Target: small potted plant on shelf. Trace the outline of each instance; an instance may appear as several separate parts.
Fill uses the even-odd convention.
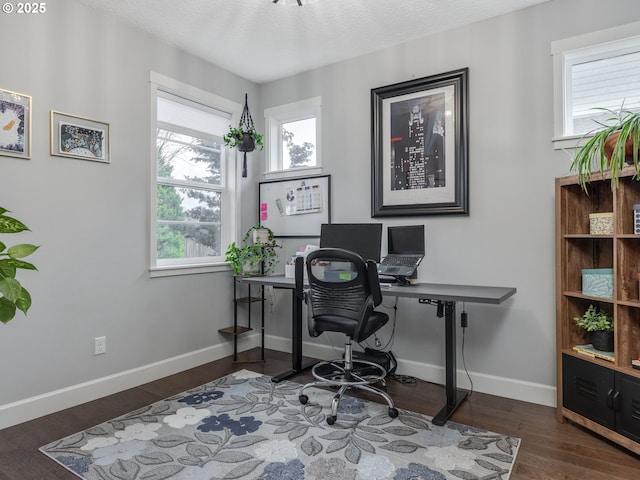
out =
[[[590,137],[574,154],[570,170],[577,172],[579,183],[586,192],[586,185],[590,180],[593,171],[599,170],[602,174],[609,169],[611,173],[611,187],[614,191],[618,186],[618,180],[620,172],[627,164],[634,164],[637,173],[640,172],[638,165],[638,154],[640,147],[640,113],[625,110],[621,107],[620,112],[604,108],[597,108],[612,115],[603,122],[596,121],[599,125],[598,129],[588,133],[583,137],[582,141]]]
[[[226,256],[225,260],[230,263],[230,265],[236,275],[254,276],[259,275],[267,275],[271,273],[278,260],[276,249],[280,247],[276,242],[272,231],[268,228],[257,225],[250,228],[243,237],[241,245],[237,245],[236,242],[232,242],[225,252]]]
[[[605,311],[597,308],[593,305],[590,305],[582,317],[574,317],[577,326],[583,329],[591,334],[591,342],[594,348],[598,350],[609,352],[614,351],[614,328],[613,317]]]
[[[31,297],[29,293],[16,278],[17,269],[38,270],[33,264],[21,260],[33,253],[40,247],[29,244],[19,244],[8,247],[0,240],[0,322],[5,324],[14,318],[17,309],[21,310],[25,315],[31,306]],[[0,234],[9,234],[29,231],[28,227],[21,222],[12,217],[5,215],[8,211],[0,206]]]

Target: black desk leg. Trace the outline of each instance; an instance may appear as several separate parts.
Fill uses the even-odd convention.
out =
[[[301,282],[292,292],[292,369],[276,376],[272,377],[272,382],[276,383],[312,367],[317,361],[303,366],[302,361],[302,348],[303,338],[302,329],[303,317],[302,315],[303,291]],[[296,261],[296,269],[301,271],[296,272],[298,278],[302,278],[303,259],[300,256]]]
[[[468,392],[457,389],[456,334],[456,315],[455,302],[448,300],[445,304],[445,325],[446,367],[446,404],[432,420],[433,424],[440,426],[444,425],[456,409],[466,399]]]

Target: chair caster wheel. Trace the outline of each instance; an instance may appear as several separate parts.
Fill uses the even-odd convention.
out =
[[[328,425],[333,425],[335,422],[337,417],[330,415],[332,416],[327,416],[327,418],[326,420]]]
[[[308,400],[308,396],[303,394],[301,395],[299,395],[299,400],[301,404],[307,404]]]
[[[395,408],[389,408],[388,413],[388,414],[390,418],[394,418],[398,417],[399,413],[397,409]]]

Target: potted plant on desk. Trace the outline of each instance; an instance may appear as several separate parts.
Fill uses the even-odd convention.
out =
[[[591,335],[591,343],[595,349],[608,352],[614,351],[614,325],[612,316],[604,311],[591,304],[582,317],[574,317],[577,326],[592,334]]]
[[[257,225],[250,228],[243,237],[241,245],[237,245],[236,242],[232,242],[225,252],[226,256],[225,260],[229,263],[235,274],[248,276],[265,275],[272,273],[273,268],[277,262],[277,254],[275,249],[281,247],[275,241],[273,232],[268,228]]]

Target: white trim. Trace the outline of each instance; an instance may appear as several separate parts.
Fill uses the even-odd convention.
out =
[[[552,386],[523,381],[504,377],[500,377],[469,371],[474,387],[474,391],[552,407],[556,407],[556,388]],[[445,381],[445,366],[429,364],[397,358],[398,364],[398,370],[401,374],[412,376],[428,382],[444,385]],[[336,354],[331,346],[315,343],[305,342],[303,348],[305,356],[325,360],[336,358]],[[270,349],[287,352],[291,352],[291,340],[287,338],[269,336],[265,336],[265,346]],[[468,390],[470,386],[466,373],[458,368],[457,375],[457,382],[459,387]]]
[[[165,262],[158,265],[156,246],[157,242],[156,233],[156,199],[157,161],[156,157],[157,97],[160,92],[165,92],[190,101],[204,105],[212,109],[230,115],[230,125],[238,122],[243,108],[241,104],[150,70],[150,161],[152,166],[150,170],[149,217],[149,274],[151,278],[185,274],[213,272],[227,270],[228,264],[220,262],[220,258],[224,259],[224,250],[221,251],[221,257],[216,257],[216,261],[208,262],[204,261],[202,265],[198,265],[196,260],[189,264],[190,259],[183,259],[182,263]],[[236,151],[227,148],[223,154],[227,157],[222,166],[224,189],[222,200],[222,230],[221,245],[228,245],[239,237],[238,229],[240,224],[240,215],[242,210],[241,199],[241,191],[236,169],[237,161]]]
[[[265,125],[265,142],[266,146],[265,153],[265,174],[295,171],[299,174],[299,168],[288,170],[282,170],[282,151],[281,125],[288,122],[310,118],[315,118],[316,128],[315,151],[316,161],[315,165],[307,168],[321,168],[322,164],[322,119],[321,117],[322,97],[318,96],[307,99],[273,107],[264,109]]]
[[[122,372],[89,381],[0,406],[0,429],[5,428],[109,395],[187,370],[228,356],[232,354],[232,344],[230,342],[209,347]],[[240,344],[243,349],[253,348],[259,340],[259,334],[242,336]]]
[[[565,67],[566,63],[566,55],[571,55],[574,50],[600,45],[605,49],[610,48],[604,44],[638,36],[640,29],[640,22],[632,23],[551,42],[551,51],[553,67],[554,122],[554,134],[552,141],[556,150],[568,148],[568,141],[574,139],[564,135],[564,113],[569,92],[567,92]]]
[[[131,388],[132,388],[232,355],[232,345],[230,341],[133,369],[64,388],[0,406],[0,430],[24,422]],[[552,407],[556,406],[556,387],[502,377],[470,372],[475,391]],[[398,359],[398,370],[404,375],[410,375],[428,382],[444,384],[445,371],[443,366]],[[304,351],[306,356],[328,360],[336,356],[334,349],[328,345],[304,342]],[[266,335],[265,348],[291,353],[291,342],[289,338]],[[238,352],[258,347],[260,343],[260,336],[258,332],[239,337]],[[459,386],[464,389],[469,389],[466,373],[462,370],[458,370],[457,379]]]

